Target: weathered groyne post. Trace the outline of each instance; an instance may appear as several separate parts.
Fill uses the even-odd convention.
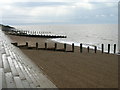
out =
[[[66,42],[64,45],[64,51],[66,51]]]
[[[89,54],[89,45],[87,48]]]
[[[57,49],[57,43],[55,43],[54,51],[55,50]]]
[[[95,46],[95,54],[97,51],[97,46]]]
[[[38,48],[38,42],[36,42],[36,51]]]
[[[28,42],[26,42],[26,47],[28,47]]]
[[[47,43],[45,43],[45,48],[47,51]]]
[[[74,43],[72,43],[72,52],[74,52]]]
[[[15,46],[18,46],[18,43],[16,41]]]
[[[108,55],[110,52],[110,44],[108,44]]]
[[[104,44],[102,44],[102,54],[104,51]]]
[[[82,42],[80,45],[80,51],[82,54]]]
[[[14,43],[10,43],[16,46],[18,46],[18,43],[16,42]]]
[[[114,55],[116,52],[116,44],[114,44]]]

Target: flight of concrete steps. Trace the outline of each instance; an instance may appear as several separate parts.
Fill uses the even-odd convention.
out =
[[[13,46],[10,42],[10,41],[0,29],[0,89],[3,88],[57,88],[50,80],[47,76],[43,74],[43,73],[32,61],[19,50],[19,48]]]

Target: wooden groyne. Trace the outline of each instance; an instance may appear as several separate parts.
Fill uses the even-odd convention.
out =
[[[39,43],[37,41],[36,43],[33,47],[28,44],[30,43],[27,42],[23,45],[18,45],[18,43],[16,42],[14,43],[10,43],[20,48],[25,49],[31,49],[42,50],[46,50],[57,51],[70,52],[75,52],[75,47],[74,43],[72,43],[71,48],[70,50],[67,50],[67,44],[65,43],[63,44],[63,48],[59,49],[58,48],[58,44],[56,43],[55,42],[53,48],[49,48],[48,45],[49,44],[45,42],[44,44],[44,48],[42,47],[43,48],[39,47]],[[107,53],[104,49],[104,44],[101,44],[101,51],[99,50],[101,53],[105,53],[110,54],[110,51],[111,47],[109,43],[108,45],[108,49]],[[93,51],[91,52],[97,53],[98,51],[98,47],[96,46],[94,46],[94,49],[89,49],[91,48],[89,46],[87,47],[87,51],[89,54],[91,50]],[[80,53],[83,53],[84,51],[84,49],[82,48],[84,48],[82,43],[80,43],[79,50]],[[114,44],[113,50],[114,52],[112,53],[116,54],[116,44]]]
[[[20,36],[33,37],[37,37],[50,38],[67,38],[67,36],[66,35],[62,35],[52,34],[51,32],[47,32],[33,31],[26,31],[20,30],[22,31],[18,30],[13,31],[7,32],[7,34]]]

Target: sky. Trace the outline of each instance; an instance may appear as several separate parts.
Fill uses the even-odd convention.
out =
[[[1,0],[0,3],[0,21],[2,24],[17,25],[24,25],[33,24],[31,25],[38,24],[117,24],[118,22],[118,1],[120,0]]]

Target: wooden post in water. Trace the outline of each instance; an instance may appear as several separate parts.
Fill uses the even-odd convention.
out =
[[[38,49],[38,42],[36,42],[36,49]]]
[[[72,43],[72,52],[74,52],[74,43]]]
[[[102,44],[102,54],[104,51],[104,44]]]
[[[88,54],[89,52],[89,46],[87,48],[88,50]]]
[[[30,33],[28,32],[27,30],[26,34]]]
[[[54,50],[58,49],[57,48],[57,43],[55,43],[55,47]]]
[[[114,55],[116,52],[116,44],[114,44]]]
[[[22,31],[19,31],[19,35],[22,35],[21,32]]]
[[[108,55],[110,52],[110,44],[108,44]]]
[[[45,49],[47,49],[47,43],[45,43]]]
[[[97,51],[97,46],[95,46],[95,54]]]
[[[28,42],[26,42],[26,47],[28,47]]]
[[[82,42],[80,45],[80,51],[82,54]]]
[[[66,51],[66,42],[64,45],[64,51]]]

